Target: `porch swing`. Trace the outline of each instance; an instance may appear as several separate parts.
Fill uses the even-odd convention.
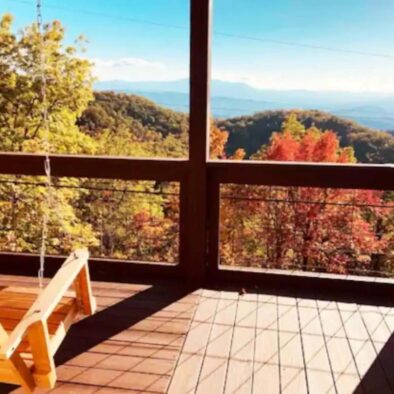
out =
[[[39,291],[31,288],[9,287],[0,288],[0,382],[14,384],[21,386],[28,392],[32,392],[36,387],[47,389],[56,386],[56,370],[54,360],[54,355],[65,337],[70,326],[79,319],[80,315],[92,315],[95,310],[95,301],[92,294],[88,265],[89,252],[85,249],[80,249],[73,252],[66,260],[53,278],[45,288],[43,283],[48,223],[49,219],[47,209],[43,215],[42,240],[40,252],[40,267],[38,273]],[[53,209],[52,198],[51,169],[49,155],[49,129],[46,99],[46,79],[44,69],[44,60],[42,21],[41,12],[41,0],[36,0],[37,18],[37,26],[40,39],[40,71],[42,104],[43,108],[42,115],[45,149],[46,201],[48,209]],[[72,286],[75,291],[69,291]]]

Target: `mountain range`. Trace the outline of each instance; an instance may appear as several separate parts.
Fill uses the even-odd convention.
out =
[[[214,118],[226,118],[244,115],[250,115],[260,111],[285,109],[283,110],[295,109],[308,110],[313,109],[327,112],[356,121],[365,126],[383,130],[394,130],[394,93],[325,91],[291,90],[274,90],[258,89],[244,83],[239,83],[213,80],[211,84],[211,107]],[[98,91],[109,91],[138,94],[144,96],[165,107],[182,112],[188,112],[189,102],[189,79],[182,79],[173,81],[159,81],[133,82],[118,80],[97,82],[94,88]]]
[[[114,92],[100,92],[96,91],[94,95],[95,100],[91,101],[77,123],[81,130],[92,137],[104,132],[111,136],[111,142],[105,149],[110,149],[117,146],[116,139],[120,139],[122,149],[132,149],[125,152],[142,155],[168,157],[183,157],[187,156],[189,121],[186,113],[165,108],[146,98],[139,95]],[[243,149],[246,154],[246,158],[250,158],[269,142],[273,133],[281,130],[283,123],[291,113],[296,115],[298,120],[307,128],[314,126],[323,131],[330,130],[336,134],[342,147],[352,147],[358,163],[376,163],[381,164],[394,163],[394,135],[386,132],[364,126],[356,122],[318,110],[265,110],[254,114],[215,120],[215,125],[229,134],[225,149],[227,157],[233,155],[236,150]]]

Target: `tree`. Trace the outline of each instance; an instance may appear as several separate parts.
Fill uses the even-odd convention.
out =
[[[76,56],[76,47],[63,47],[64,30],[60,22],[55,22],[45,25],[44,30],[42,47],[40,43],[40,36],[36,24],[27,27],[17,36],[12,33],[12,16],[6,13],[0,21],[0,129],[1,136],[0,143],[0,150],[37,152],[43,150],[43,107],[41,93],[42,86],[40,64],[41,48],[44,55],[44,72],[46,80],[46,104],[50,126],[50,140],[52,150],[61,153],[94,153],[94,142],[85,134],[80,132],[75,124],[77,119],[85,109],[92,98],[92,85],[91,66],[89,62]]]
[[[16,35],[12,31],[12,16],[7,14],[0,19],[0,150],[5,151],[30,152],[42,152],[44,147],[42,80],[40,76],[40,47],[44,53],[44,71],[46,78],[46,106],[48,110],[49,128],[49,138],[52,152],[67,153],[94,153],[96,143],[87,135],[81,132],[75,124],[77,117],[80,116],[92,98],[92,77],[89,62],[78,57],[74,47],[63,47],[64,29],[58,21],[45,25],[41,46],[39,32],[35,23]],[[50,253],[59,252],[63,253],[73,247],[82,244],[87,246],[96,244],[95,233],[89,224],[81,220],[73,206],[81,195],[77,189],[57,188],[53,190],[53,204],[48,212],[46,204],[46,192],[43,186],[26,185],[26,183],[43,183],[43,177],[16,177],[17,183],[10,187],[9,183],[0,187],[0,203],[4,209],[0,214],[1,221],[6,224],[1,230],[0,244],[5,248],[15,251],[37,251],[40,243],[42,217],[45,212],[50,218],[48,249]],[[55,180],[54,185],[62,183],[76,187],[79,182],[71,179]],[[2,176],[3,182],[11,179]]]
[[[226,144],[228,140],[229,133],[225,130],[220,128],[213,122],[211,122],[210,133],[210,159],[223,159],[238,160],[242,160],[245,155],[245,151],[242,149],[237,149],[234,154],[229,157],[226,156],[225,150]]]
[[[284,134],[289,133],[296,139],[302,139],[305,132],[306,131],[304,125],[297,119],[297,115],[295,112],[291,112],[282,124],[282,133]]]
[[[299,110],[291,112],[287,110],[270,110],[255,113],[254,115],[236,117],[217,121],[218,127],[226,129],[229,133],[230,137],[226,146],[226,152],[231,155],[235,150],[241,148],[245,149],[248,158],[255,154],[263,144],[265,146],[270,143],[270,139],[273,132],[282,130],[285,125],[294,121],[294,116],[299,124],[297,128],[302,135],[302,127],[307,129],[314,125],[321,130],[332,130],[339,139],[341,147],[345,147],[350,146],[354,148],[357,162],[364,163],[394,163],[394,133],[381,131],[363,126],[350,120],[317,110]],[[292,114],[292,119],[289,119],[289,114]]]
[[[148,261],[165,261],[171,263],[177,262],[179,207],[179,202],[176,197],[178,191],[173,184],[166,185],[161,189],[156,189],[152,181],[130,181],[110,180],[96,181],[88,180],[81,186],[87,190],[85,198],[80,199],[79,212],[86,222],[90,223],[97,232],[98,244],[92,251],[95,255],[115,258]]]
[[[382,254],[387,246],[387,240],[377,237],[375,226],[385,214],[378,206],[383,205],[383,192],[374,191],[346,190],[297,187],[284,188],[278,187],[230,186],[225,190],[222,208],[222,253],[226,264],[234,264],[245,259],[251,265],[280,268],[295,268],[307,270],[342,273],[360,273],[373,268],[373,255]],[[260,150],[260,160],[354,163],[355,159],[352,148],[340,148],[338,139],[332,131],[322,131],[314,127],[302,129],[293,114],[283,125],[281,132],[274,133],[268,146]]]
[[[45,203],[46,193],[42,177],[18,177],[14,180],[3,176],[1,180],[12,183],[0,184],[0,221],[3,225],[0,231],[0,248],[15,251],[37,252],[40,242],[43,213],[50,215],[49,237],[47,249],[49,253],[66,253],[72,248],[80,245],[89,246],[93,255],[148,260],[175,262],[177,257],[177,232],[179,208],[176,197],[176,185],[164,184],[157,188],[153,182],[135,182],[64,179],[54,179],[53,204],[48,211]],[[63,46],[64,30],[60,23],[56,21],[45,26],[43,35],[44,69],[47,82],[46,104],[48,111],[51,152],[70,154],[74,153],[139,156],[185,157],[187,153],[187,116],[163,109],[150,101],[136,96],[105,93],[95,95],[100,101],[87,106],[93,98],[91,64],[77,55],[76,48]],[[0,44],[0,150],[31,152],[42,152],[44,147],[43,110],[41,91],[40,65],[40,36],[35,24],[26,28],[17,36],[12,33],[12,16],[6,15],[1,19]]]

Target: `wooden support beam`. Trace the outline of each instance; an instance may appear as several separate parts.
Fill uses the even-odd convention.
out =
[[[74,283],[75,290],[77,299],[81,309],[83,310],[84,314],[88,316],[94,314],[96,309],[96,302],[93,296],[92,291],[90,278],[89,271],[87,263],[82,267]]]
[[[48,345],[50,341],[47,323],[46,320],[40,320],[33,324],[28,329],[28,336],[34,363],[34,368],[33,375],[37,386],[41,388],[53,388],[56,383],[56,370],[52,354],[50,354],[50,349]]]
[[[189,266],[189,242],[190,242],[188,230],[188,219],[189,197],[188,195],[189,183],[188,181],[184,181],[180,184],[179,207],[179,247],[178,251],[179,255],[179,263],[177,267],[179,271],[183,276],[185,271],[186,272]]]
[[[208,280],[216,275],[219,268],[220,258],[220,254],[219,250],[220,246],[220,184],[217,182],[208,174],[208,202],[209,200],[208,209],[208,256],[207,260],[208,268]]]
[[[206,165],[208,154],[208,139],[210,123],[209,103],[210,99],[210,70],[211,30],[211,0],[191,0],[191,29],[190,52],[190,120],[189,143],[189,172],[187,194],[188,198],[186,224],[185,228],[187,233],[188,247],[187,264],[183,265],[185,275],[194,281],[204,279],[206,264],[206,242],[207,192]]]
[[[14,370],[14,376],[18,376],[16,381],[12,381],[12,377],[9,382],[15,384],[20,384],[26,392],[33,392],[35,387],[35,382],[30,370],[21,356],[17,352],[11,356],[9,361],[12,365],[12,369]],[[1,374],[0,375],[0,379],[2,379]]]

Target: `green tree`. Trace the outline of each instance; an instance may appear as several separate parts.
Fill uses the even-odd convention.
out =
[[[12,31],[12,16],[6,13],[0,21],[0,149],[4,151],[14,151],[37,152],[43,150],[43,107],[41,94],[42,82],[40,76],[43,70],[46,80],[46,104],[50,126],[50,139],[52,151],[63,153],[78,153],[83,152],[94,153],[94,141],[79,130],[75,124],[77,119],[86,108],[92,97],[92,83],[91,66],[89,62],[76,56],[76,47],[64,47],[63,43],[64,35],[64,30],[60,22],[55,22],[45,25],[41,45],[40,34],[36,24],[29,26],[16,35]],[[41,49],[44,56],[44,70],[40,69]]]
[[[89,62],[78,57],[75,47],[64,47],[64,29],[58,21],[45,25],[42,40],[36,24],[29,26],[16,35],[12,30],[12,15],[6,14],[0,20],[0,150],[5,151],[30,152],[42,152],[44,147],[43,108],[47,106],[49,123],[49,139],[52,152],[63,153],[94,153],[96,142],[89,136],[81,132],[75,124],[77,119],[86,108],[92,97],[92,85],[91,66]],[[43,177],[18,177],[15,185],[11,187],[7,184],[0,187],[0,205],[5,208],[0,215],[0,220],[4,225],[0,233],[0,246],[15,251],[37,251],[40,243],[42,218],[44,213],[49,215],[50,221],[48,252],[65,252],[79,244],[92,245],[97,243],[92,227],[77,216],[74,206],[80,195],[78,189],[55,188],[53,192],[53,203],[48,213],[46,202],[46,194],[44,186],[31,186],[24,183],[43,182]],[[43,101],[41,70],[46,78],[46,102]],[[78,180],[61,180],[75,187],[79,184]],[[43,70],[39,69],[41,52],[44,60]],[[54,184],[59,186],[60,180],[55,179]],[[10,179],[3,177],[2,181]]]
[[[287,117],[283,123],[281,129],[282,133],[286,133],[287,132],[291,134],[295,139],[301,139],[305,133],[305,128],[303,124],[298,120],[297,115],[295,112],[291,112]]]

